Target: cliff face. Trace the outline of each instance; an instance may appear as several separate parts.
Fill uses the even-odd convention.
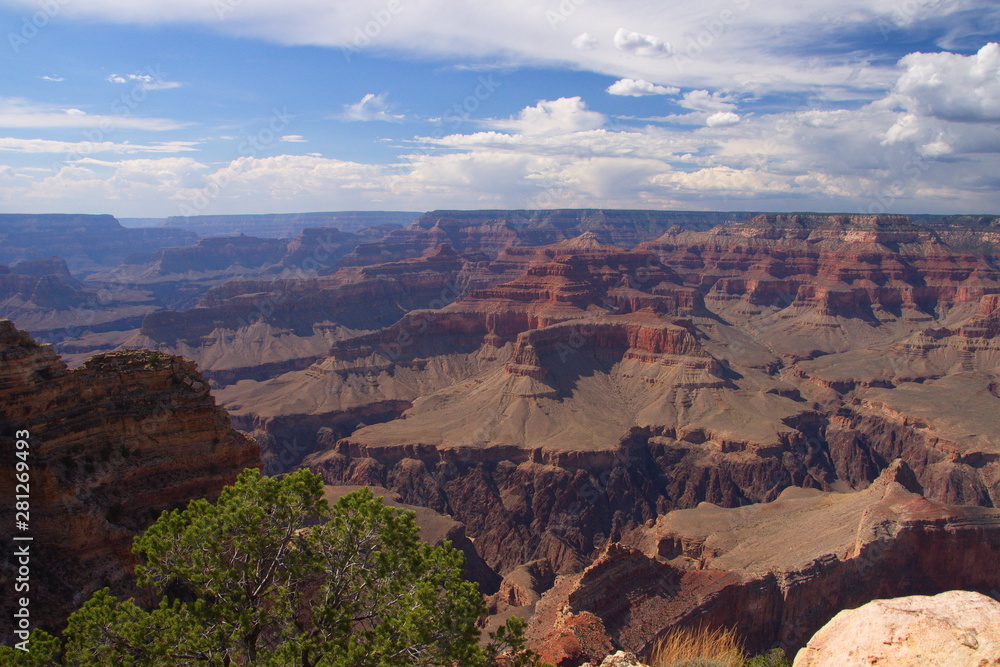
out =
[[[711,505],[672,512],[631,532],[620,543],[611,545],[581,574],[559,578],[538,603],[528,637],[541,649],[543,658],[564,666],[601,656],[609,644],[642,654],[648,652],[663,628],[735,627],[752,652],[779,645],[792,655],[840,609],[857,607],[871,600],[957,589],[991,591],[1000,583],[1000,573],[991,565],[1000,555],[1000,510],[955,507],[925,499],[911,471],[898,461],[868,490],[847,495],[790,489],[772,503],[727,510]],[[563,636],[577,618],[598,620],[599,634],[570,633],[572,641]]]
[[[271,447],[305,454],[343,438],[342,451],[372,452],[389,469],[409,451],[483,450],[536,452],[544,460],[572,460],[599,452],[611,455],[633,428],[648,429],[652,436],[712,447],[725,454],[744,452],[745,478],[771,468],[770,457],[781,459],[781,470],[809,471],[798,478],[824,489],[842,482],[859,488],[871,482],[893,457],[901,455],[918,471],[932,498],[991,506],[997,498],[997,428],[984,423],[980,444],[959,454],[939,453],[948,438],[933,428],[923,450],[915,446],[902,454],[863,430],[886,432],[893,411],[868,410],[867,417],[851,417],[863,390],[889,390],[886,396],[906,400],[903,382],[933,384],[957,371],[979,373],[987,386],[996,369],[995,320],[1000,283],[993,257],[955,253],[934,232],[894,216],[761,216],[707,232],[671,231],[631,252],[605,243],[591,232],[541,248],[509,246],[490,262],[463,261],[458,279],[473,287],[443,306],[406,312],[396,324],[335,341],[326,359],[274,381],[227,387],[221,396],[241,421]],[[765,492],[725,491],[730,481],[718,480],[719,486],[681,495],[690,503],[713,496],[728,504],[768,498]],[[357,269],[361,275],[390,275],[399,267],[412,270],[417,259]],[[280,404],[281,394],[298,396],[294,409]],[[997,396],[986,391],[982,408],[989,413]],[[770,485],[779,490],[795,475],[788,473]],[[321,445],[318,431],[326,425],[332,429]],[[419,229],[446,228],[423,221]]]
[[[52,631],[97,588],[107,585],[120,594],[133,594],[130,574],[134,559],[130,551],[132,538],[147,527],[162,511],[185,505],[190,499],[215,496],[247,466],[260,466],[257,443],[231,429],[225,411],[218,407],[193,363],[179,357],[143,352],[123,352],[97,356],[82,367],[70,372],[48,345],[40,347],[6,320],[0,320],[0,415],[2,452],[2,498],[13,535],[15,434],[26,429],[30,434],[30,533],[32,537],[31,594],[33,624]],[[10,560],[3,563],[3,585],[8,591],[14,567]],[[12,599],[5,596],[2,613],[8,616]]]
[[[803,441],[793,448],[795,455],[746,451],[737,442],[727,444],[705,441],[703,432],[681,433],[637,428],[616,450],[526,449],[509,446],[477,447],[365,445],[349,437],[334,448],[309,457],[304,462],[331,482],[385,486],[398,492],[405,502],[426,506],[449,513],[466,526],[484,560],[499,573],[506,576],[522,564],[538,560],[557,573],[575,572],[587,564],[610,541],[618,540],[629,525],[643,523],[672,508],[693,507],[705,500],[727,506],[772,500],[788,485],[820,487],[830,478],[824,467],[822,454]]]

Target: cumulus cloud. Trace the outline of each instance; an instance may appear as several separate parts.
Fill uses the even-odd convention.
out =
[[[579,96],[550,101],[546,100],[539,101],[535,106],[529,106],[522,109],[517,119],[494,122],[498,128],[511,130],[528,135],[544,135],[561,134],[599,128],[605,123],[604,114],[588,110],[585,104]]]
[[[976,54],[968,56],[949,52],[933,53],[912,53],[902,58],[899,63],[905,70],[896,83],[891,100],[911,111],[941,119],[960,122],[1000,122],[1000,43],[987,43]]]
[[[359,102],[345,106],[341,119],[351,121],[373,121],[396,122],[402,121],[405,117],[403,114],[390,114],[390,108],[386,101],[386,93],[367,93]]]
[[[891,91],[886,97],[872,104],[870,108],[894,111],[894,121],[880,137],[881,145],[890,149],[906,150],[928,160],[960,158],[967,162],[972,156],[1000,152],[1000,56],[1000,44],[988,43],[975,54],[967,56],[950,52],[909,54],[900,60],[901,73]]]
[[[709,116],[706,120],[706,125],[710,127],[723,127],[735,125],[739,123],[741,119],[739,115],[733,112],[725,111],[719,111]]]
[[[442,149],[403,155],[392,165],[360,164],[312,155],[238,159],[221,168],[178,157],[142,160],[81,159],[45,178],[8,168],[0,176],[0,204],[21,209],[49,210],[73,202],[92,201],[94,210],[106,210],[110,201],[119,215],[172,214],[182,205],[196,212],[241,213],[262,206],[292,211],[310,208],[376,208],[388,205],[415,210],[445,205],[458,208],[609,207],[681,206],[714,208],[740,205],[752,209],[910,210],[936,202],[944,209],[968,212],[988,209],[993,190],[981,183],[984,174],[996,174],[1000,155],[979,154],[959,162],[944,161],[964,148],[947,136],[917,135],[919,151],[907,139],[895,144],[879,144],[879,140],[898,119],[898,112],[871,107],[847,110],[757,113],[724,130],[706,125],[696,130],[649,126],[618,131],[594,126],[598,119],[585,120],[590,112],[579,99],[564,98],[528,107],[505,125],[515,133],[496,130],[423,138],[422,142]]]
[[[181,86],[181,83],[164,79],[157,73],[150,74],[129,74],[125,75],[111,74],[105,79],[109,82],[119,84],[125,84],[132,83],[144,90],[164,90],[177,88]]]
[[[642,79],[622,78],[607,88],[607,92],[613,95],[637,97],[655,95],[674,95],[679,93],[680,89],[676,87],[667,87],[654,84]]]
[[[616,49],[631,55],[646,57],[665,57],[671,54],[671,46],[657,37],[627,30],[619,27],[613,38],[613,43]]]
[[[591,33],[583,32],[572,39],[571,44],[574,48],[581,50],[592,50],[597,48],[598,44],[598,41]]]

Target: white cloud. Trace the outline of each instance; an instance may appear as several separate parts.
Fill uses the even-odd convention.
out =
[[[263,207],[285,211],[339,208],[391,208],[417,210],[444,206],[460,208],[589,206],[844,210],[848,211],[919,210],[936,207],[962,212],[988,211],[993,191],[987,180],[1000,169],[1000,155],[989,153],[968,154],[958,163],[949,159],[969,147],[945,135],[937,136],[921,125],[919,134],[894,144],[879,144],[901,114],[873,107],[844,110],[755,114],[723,129],[704,124],[696,130],[652,126],[612,131],[584,121],[590,112],[579,99],[565,98],[529,107],[506,124],[509,131],[484,131],[422,140],[439,149],[404,155],[393,165],[360,164],[313,155],[239,159],[221,168],[178,156],[144,160],[82,159],[41,177],[27,168],[0,173],[0,205],[19,210],[111,210],[121,215],[170,215],[184,206],[201,213],[241,213]]]
[[[149,145],[142,145],[107,141],[93,142],[70,142],[40,139],[24,139],[9,137],[0,137],[0,151],[27,153],[47,153],[79,156],[88,154],[109,152],[126,154],[133,153],[177,153],[197,150],[197,142],[178,141],[166,142],[156,142]]]
[[[599,43],[597,39],[592,35],[590,33],[584,32],[573,38],[570,45],[579,50],[591,50],[596,49]]]
[[[45,81],[54,82],[61,82],[65,81],[64,77],[45,75],[40,76],[40,78]]]
[[[301,135],[285,135],[279,138],[280,142],[293,143],[305,143],[308,141]]]
[[[522,109],[517,119],[494,122],[496,127],[530,135],[543,135],[562,134],[598,128],[604,124],[605,118],[603,114],[589,110],[579,96],[548,101],[543,99],[534,106],[529,106]]]
[[[976,54],[968,56],[954,53],[912,53],[901,59],[899,65],[906,69],[897,82],[890,100],[901,105],[907,110],[945,120],[961,122],[1000,122],[1000,43],[987,43]]]
[[[613,95],[637,97],[655,95],[674,95],[679,93],[680,89],[676,87],[667,87],[651,83],[643,79],[622,78],[607,88],[607,92]]]
[[[709,116],[706,120],[706,125],[709,127],[723,127],[735,125],[739,123],[741,118],[738,114],[727,111],[719,111]]]
[[[0,127],[7,128],[30,129],[46,128],[57,129],[75,129],[98,128],[103,132],[118,129],[132,129],[154,131],[164,131],[180,129],[190,125],[168,119],[151,117],[145,118],[132,115],[124,106],[120,115],[89,114],[77,108],[53,108],[31,103],[19,98],[0,98]]]
[[[345,106],[341,119],[351,121],[375,121],[398,122],[403,120],[405,116],[401,114],[391,114],[390,109],[386,101],[386,93],[375,94],[367,93],[359,102]]]
[[[562,3],[571,9],[556,35],[544,12],[557,6],[532,0],[456,3],[452,0],[421,0],[416,11],[401,10],[371,43],[371,48],[394,56],[445,59],[502,66],[553,65],[615,76],[669,81],[684,88],[726,89],[740,92],[805,91],[815,85],[826,86],[833,94],[849,94],[861,90],[884,92],[898,78],[891,67],[883,63],[884,44],[849,45],[833,57],[818,60],[813,43],[824,43],[835,49],[845,43],[841,36],[862,34],[885,27],[891,41],[898,29],[901,42],[948,33],[939,43],[946,46],[949,39],[967,41],[976,34],[995,34],[1000,16],[1000,5],[993,0],[916,1],[886,0],[774,0],[766,3],[743,0],[672,0],[667,8],[646,2],[601,0]],[[386,0],[361,0],[323,3],[316,0],[143,0],[91,0],[60,4],[60,21],[104,21],[127,25],[201,25],[208,31],[282,44],[357,48],[358,32],[373,22],[373,15],[386,10]],[[636,34],[654,56],[665,56],[663,45],[673,44],[675,58],[639,58],[610,44],[618,26],[642,30]],[[602,48],[577,48],[573,35],[599,35]],[[2,0],[7,5],[37,12],[37,0]],[[870,58],[875,64],[856,67]],[[588,39],[576,44],[593,45]]]
[[[614,36],[613,41],[615,48],[627,54],[645,57],[665,57],[670,55],[671,51],[670,45],[657,37],[627,30],[619,27]]]
[[[891,92],[871,105],[871,109],[904,110],[894,115],[894,121],[880,137],[881,145],[891,149],[908,150],[923,158],[932,159],[961,156],[967,160],[971,156],[1000,152],[1000,56],[1000,44],[990,43],[983,46],[976,54],[967,56],[947,52],[928,54],[915,52],[900,59],[900,66],[903,70]]]
[[[161,77],[158,72],[153,74],[129,74],[125,75],[113,74],[109,75],[106,79],[108,82],[120,84],[134,83],[141,89],[150,91],[155,90],[164,90],[177,88],[181,86],[181,83],[167,80]]]
[[[895,123],[887,130],[881,142],[884,145],[898,144],[902,142],[911,141],[921,133],[921,120],[916,114],[900,114],[897,118]]]
[[[735,101],[729,96],[718,92],[710,93],[706,90],[693,90],[684,94],[679,104],[684,107],[692,110],[708,112],[723,111],[729,111],[735,108]]]

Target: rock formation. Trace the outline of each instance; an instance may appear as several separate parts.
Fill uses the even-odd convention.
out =
[[[0,316],[16,321],[25,330],[31,330],[39,340],[54,342],[96,332],[103,333],[131,329],[141,323],[143,316],[157,309],[150,294],[125,288],[109,290],[101,283],[88,280],[80,280],[71,275],[65,260],[57,257],[23,260],[11,267],[0,266]],[[120,337],[115,343],[104,347],[108,350],[121,341]]]
[[[851,574],[865,561],[848,555],[848,537],[791,560],[772,560],[766,573],[729,561],[699,569],[642,541],[686,510],[763,525],[796,502],[840,509],[819,519],[862,526],[863,505],[897,518],[885,528],[894,536],[878,564],[906,573],[894,594],[905,594],[928,565],[911,552],[949,553],[1000,501],[1000,309],[1000,273],[994,219],[914,220],[901,216],[692,214],[592,211],[435,211],[402,228],[351,233],[308,229],[253,270],[236,264],[178,285],[192,301],[148,314],[132,331],[96,332],[71,343],[77,360],[96,348],[147,347],[196,359],[238,428],[258,438],[269,473],[307,464],[333,485],[381,485],[409,504],[445,513],[463,525],[486,567],[504,579],[491,603],[497,617],[540,609],[564,593],[573,613],[553,616],[566,652],[592,647],[597,660],[617,646],[640,651],[660,630],[698,615],[717,620],[746,602],[763,621],[745,629],[762,648],[777,641],[797,647],[841,606],[866,602],[858,591],[837,589],[828,577]],[[875,483],[900,458],[894,479],[927,500],[902,500]],[[609,583],[629,592],[622,607],[604,607],[597,592]],[[973,564],[952,560],[942,589],[974,575]],[[176,273],[142,284],[157,305]],[[830,598],[830,605],[802,612],[802,601],[815,594]],[[645,590],[636,572],[654,575],[662,589]],[[783,628],[800,611],[810,628]],[[675,589],[695,596],[678,602],[667,594]],[[934,506],[937,525],[920,509]]]
[[[537,603],[529,635],[547,659],[557,664],[579,664],[581,655],[565,656],[566,640],[556,628],[565,627],[574,616],[597,620],[607,635],[590,647],[580,640],[586,658],[605,656],[606,643],[641,654],[648,653],[658,636],[673,629],[700,626],[736,628],[751,654],[778,645],[792,654],[840,610],[859,606],[871,600],[960,589],[991,591],[1000,587],[1000,571],[994,565],[1000,557],[1000,509],[951,506],[925,498],[913,472],[898,459],[867,490],[846,494],[788,488],[774,502],[728,509],[705,503],[693,509],[676,510],[627,532],[620,542],[612,544],[581,574],[559,577]]]
[[[215,496],[247,466],[260,466],[257,443],[231,429],[225,411],[218,407],[192,361],[150,352],[117,352],[95,357],[71,372],[48,345],[39,345],[5,319],[0,321],[0,445],[0,492],[10,534],[14,534],[15,469],[17,432],[28,431],[30,478],[31,594],[32,626],[53,630],[96,589],[108,585],[117,593],[131,595],[132,539],[164,511],[185,505],[190,499]],[[15,565],[10,550],[3,561],[0,585],[10,592]],[[14,596],[5,596],[0,611],[9,619]]]
[[[196,241],[198,236],[192,232],[174,228],[132,229],[122,227],[115,218],[109,215],[60,215],[0,214],[0,263],[10,264],[23,260],[57,256],[65,259],[74,273],[87,273],[118,265],[129,255],[135,253],[152,253],[164,247],[188,245]]]
[[[975,592],[950,591],[933,596],[915,596],[873,601],[858,608],[842,611],[819,630],[795,658],[794,667],[866,667],[877,664],[881,667],[959,667],[1000,664],[1000,602]]]
[[[673,231],[632,251],[608,245],[591,233],[539,248],[508,246],[489,263],[463,260],[457,275],[475,286],[455,300],[408,312],[395,324],[335,341],[325,359],[272,380],[232,383],[219,393],[239,424],[259,438],[270,458],[292,465],[302,457],[332,483],[377,484],[396,489],[406,501],[446,511],[465,523],[489,565],[505,576],[523,563],[543,559],[557,573],[579,570],[628,525],[706,501],[729,507],[773,500],[789,485],[832,490],[864,489],[896,458],[906,459],[930,499],[993,507],[997,501],[1000,440],[995,414],[995,301],[1000,288],[993,258],[953,252],[931,231],[897,217],[762,216],[708,232]],[[928,343],[911,343],[911,338],[925,329]],[[383,274],[397,263],[366,268]],[[346,268],[329,279],[349,281]]]
[[[589,232],[602,242],[627,247],[656,238],[668,229],[679,224],[691,229],[706,229],[712,226],[746,219],[749,214],[632,210],[555,209],[551,210],[529,210],[431,211],[421,216],[406,228],[388,232],[383,239],[362,244],[343,260],[344,266],[364,265],[417,257],[444,242],[461,251],[477,249],[494,258],[506,248],[517,246],[535,247],[553,244]]]

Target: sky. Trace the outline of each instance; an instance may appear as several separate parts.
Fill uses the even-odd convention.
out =
[[[125,217],[325,211],[599,207],[690,210],[829,211],[856,213],[1000,213],[1000,2],[981,0],[371,0],[0,0],[0,212],[106,213]]]

